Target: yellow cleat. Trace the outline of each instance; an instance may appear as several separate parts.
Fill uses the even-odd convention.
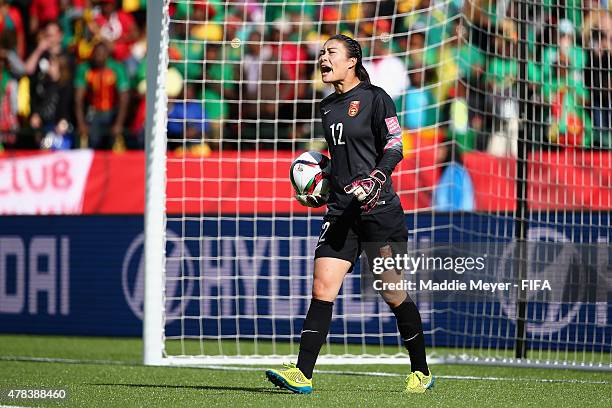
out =
[[[304,394],[310,394],[312,391],[312,379],[308,379],[294,363],[287,364],[283,364],[284,370],[277,370],[271,369],[266,371],[267,379],[277,387],[289,390],[295,393]]]
[[[431,372],[428,376],[424,375],[421,371],[410,372],[405,381],[406,385],[405,392],[410,393],[425,393],[425,391],[433,387],[435,379]]]

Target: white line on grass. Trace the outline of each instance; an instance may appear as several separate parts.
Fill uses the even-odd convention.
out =
[[[609,384],[609,382],[603,380],[599,381],[574,379],[556,379],[534,378],[506,377],[461,376],[454,375],[435,375],[436,378],[440,379],[463,380],[488,381],[509,381],[513,382],[522,381],[550,383],[565,383],[588,384]],[[333,370],[314,370],[316,373],[341,375],[358,376],[389,377],[405,377],[406,374],[397,373],[379,372],[349,371]],[[209,365],[200,365],[197,367],[216,370],[239,371],[261,371],[261,368],[251,367],[223,366]]]
[[[0,405],[0,408],[34,408],[32,407],[17,406],[7,405]]]
[[[535,378],[523,377],[501,377],[479,376],[436,375],[436,378],[441,379],[477,381],[500,381],[517,382],[522,381],[546,383],[563,383],[586,384],[609,384],[610,382],[603,380],[560,379]],[[40,362],[72,364],[91,364],[114,365],[139,365],[141,364],[112,360],[87,360],[55,358],[33,357],[7,356],[0,356],[0,361],[17,361]],[[355,376],[388,377],[404,377],[407,374],[382,372],[351,371],[333,370],[315,370],[316,373],[325,374]],[[195,365],[175,366],[167,366],[171,368],[200,368],[224,371],[263,371],[261,367],[232,366],[210,365]]]
[[[53,358],[38,357],[20,356],[0,356],[0,361],[16,361],[39,362],[54,363],[77,364],[96,364],[119,365],[129,365],[134,364],[127,362],[123,361],[111,360],[99,360],[77,359]]]

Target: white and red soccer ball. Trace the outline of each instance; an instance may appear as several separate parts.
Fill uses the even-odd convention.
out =
[[[326,156],[316,151],[308,151],[300,155],[293,161],[290,171],[290,180],[297,195],[312,195],[321,197],[326,201],[329,194],[330,184],[329,179],[331,171],[331,160]]]

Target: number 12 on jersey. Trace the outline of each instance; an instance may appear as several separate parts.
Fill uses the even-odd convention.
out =
[[[346,141],[342,140],[343,130],[343,123],[339,122],[341,123],[331,124],[330,126],[332,139],[334,143],[334,145],[344,145]],[[337,130],[338,134],[337,140],[335,134]]]

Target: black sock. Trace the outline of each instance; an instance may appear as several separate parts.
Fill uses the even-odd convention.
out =
[[[307,378],[311,378],[316,361],[321,348],[327,336],[331,324],[333,304],[334,303],[313,298],[310,305],[303,327],[301,335],[299,355],[298,356],[297,366]]]
[[[410,300],[407,300],[398,306],[392,309],[393,313],[395,314],[399,331],[410,357],[411,365],[411,371],[421,371],[424,375],[429,375],[429,371],[426,359],[425,342],[420,314],[414,302]]]

